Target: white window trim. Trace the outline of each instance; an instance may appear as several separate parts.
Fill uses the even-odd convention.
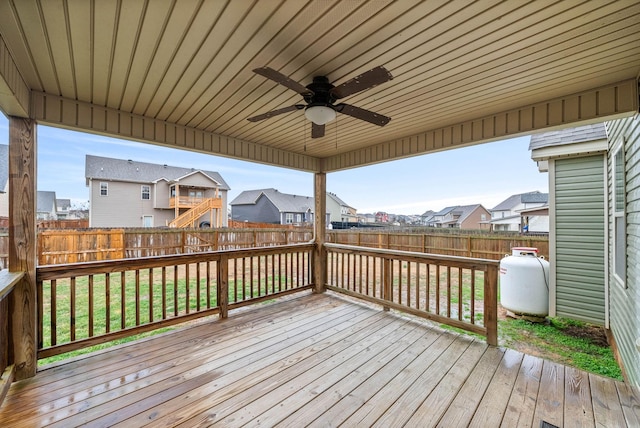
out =
[[[626,266],[626,185],[624,171],[625,160],[624,157],[624,141],[622,140],[613,147],[612,166],[612,217],[613,218],[612,225],[612,254],[612,270],[615,281],[623,288],[627,288],[626,279],[626,274],[628,266]],[[618,219],[624,219],[625,235],[623,245],[625,250],[623,252],[624,262],[623,271],[623,278],[618,274],[617,267],[618,246],[617,225]],[[622,156],[622,166],[623,170],[622,183],[623,208],[620,211],[617,206],[616,179],[617,170],[616,159],[620,153]]]
[[[99,195],[102,196],[107,196],[109,195],[108,182],[99,182]],[[102,192],[103,184],[106,191],[106,192],[104,195]]]
[[[150,200],[151,198],[151,186],[147,185],[141,185],[141,200]],[[145,191],[143,190],[146,188],[148,189],[147,193],[148,197],[146,198],[144,198]]]

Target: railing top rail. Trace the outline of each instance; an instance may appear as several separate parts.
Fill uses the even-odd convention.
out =
[[[15,286],[22,278],[25,274],[25,272],[10,272],[7,270],[2,270],[0,273],[0,301],[4,299],[13,289]]]
[[[429,262],[435,264],[446,264],[483,270],[487,267],[492,266],[499,266],[499,261],[489,259],[454,256],[415,252],[396,250],[379,249],[375,248],[329,243],[325,243],[326,248],[348,253],[356,253],[364,255],[372,255],[384,257],[396,257],[424,262]]]
[[[236,258],[296,252],[302,250],[310,250],[314,248],[313,243],[304,243],[279,246],[224,250],[174,255],[168,255],[89,262],[85,262],[57,265],[46,265],[37,267],[37,281],[95,274],[121,272],[129,270],[161,267],[218,260],[224,255]]]

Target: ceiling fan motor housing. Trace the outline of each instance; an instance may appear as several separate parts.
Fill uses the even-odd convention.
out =
[[[306,86],[311,92],[304,96],[304,100],[308,104],[307,108],[314,106],[328,106],[334,108],[333,103],[337,100],[331,95],[331,91],[335,86],[329,82],[328,78],[324,76],[315,76],[312,83]]]

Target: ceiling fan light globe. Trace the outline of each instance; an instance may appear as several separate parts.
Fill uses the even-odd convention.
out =
[[[311,106],[306,108],[305,115],[309,120],[318,125],[323,125],[335,119],[336,117],[336,112],[333,108],[326,106],[319,106]]]

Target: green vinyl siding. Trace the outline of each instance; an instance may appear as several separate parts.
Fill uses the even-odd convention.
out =
[[[605,160],[603,155],[555,160],[555,214],[556,246],[555,250],[556,315],[604,325],[605,319],[605,188],[604,176]]]
[[[609,188],[609,255],[610,325],[621,360],[626,380],[633,385],[640,386],[640,354],[637,343],[640,338],[640,148],[640,115],[606,123],[609,139],[609,158],[608,162]],[[614,202],[613,198],[614,192],[613,183],[614,155],[619,147],[624,153],[625,196],[626,238],[626,276],[622,284],[614,273],[615,220],[613,212]]]

